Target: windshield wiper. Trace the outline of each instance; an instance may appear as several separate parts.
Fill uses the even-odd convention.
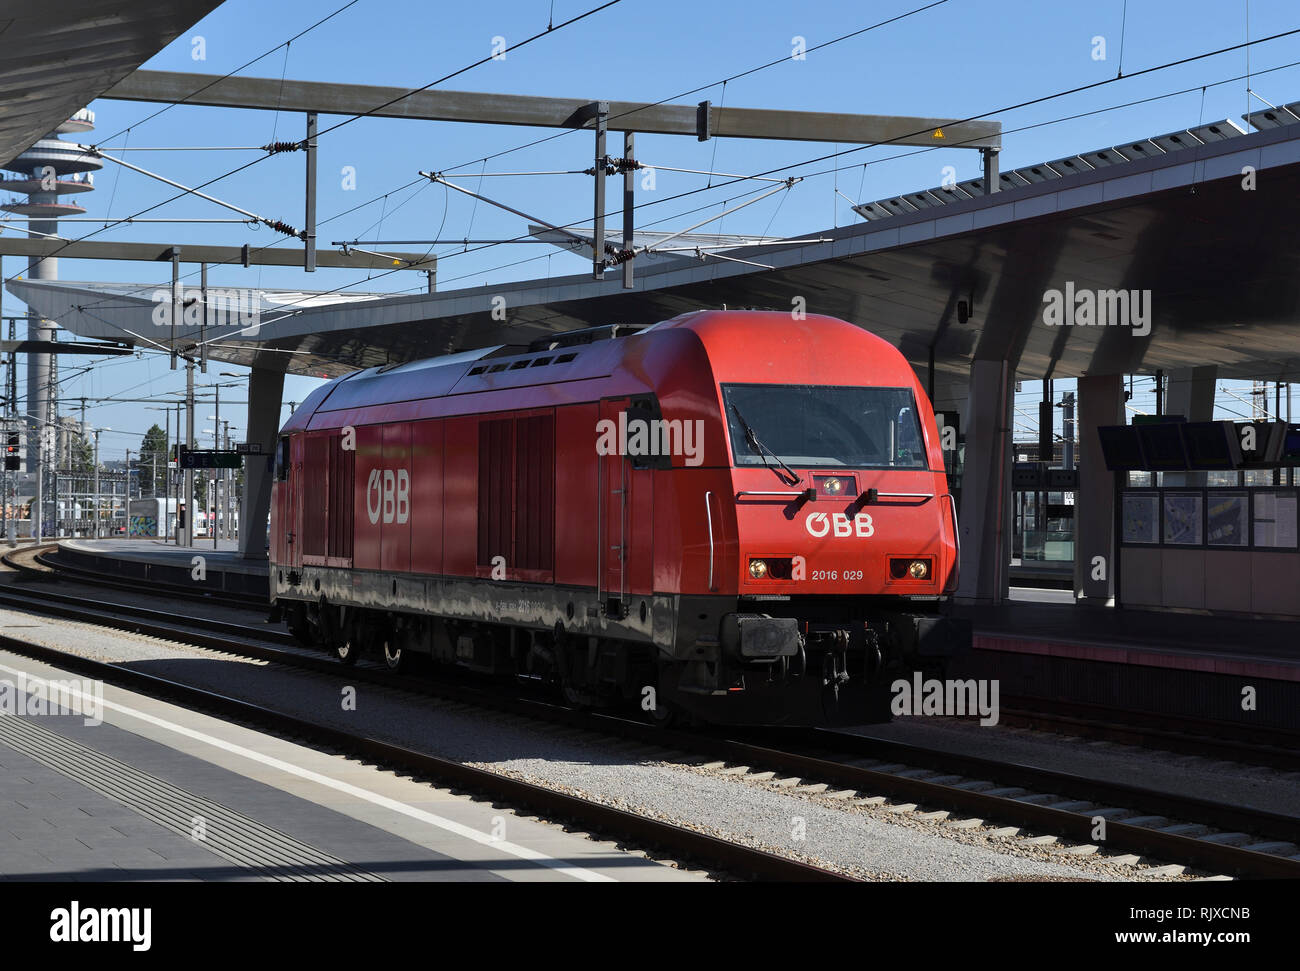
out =
[[[794,485],[799,482],[800,476],[792,470],[783,462],[781,458],[760,442],[751,426],[744,418],[736,405],[732,403],[731,407],[742,427],[747,441],[753,450],[759,454],[765,467],[772,468],[768,463],[766,456],[771,456],[791,477],[787,484]],[[785,478],[774,467],[772,471],[785,483]]]

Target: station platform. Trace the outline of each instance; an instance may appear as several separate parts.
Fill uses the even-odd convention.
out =
[[[58,543],[57,561],[71,567],[116,577],[189,586],[198,585],[208,590],[264,597],[268,596],[268,566],[266,558],[248,559],[241,556],[234,541],[196,538],[193,547],[179,547],[174,543],[155,538],[64,540]],[[202,558],[201,569],[196,570],[195,556]]]
[[[481,801],[107,685],[92,688],[76,676],[22,656],[0,651],[0,881],[296,881],[375,882],[410,881],[524,882],[701,881],[706,877],[664,865]],[[83,686],[86,703],[61,713],[45,710],[38,699],[51,697],[50,681]]]
[[[998,679],[1003,694],[1109,706],[1290,731],[1300,730],[1300,622],[1236,617],[1187,611],[1116,608],[1077,604],[1071,591],[1013,588],[1011,599],[999,606],[958,607],[956,613],[971,620],[974,631],[972,654],[955,661],[950,671],[954,676]],[[1243,689],[1249,687],[1257,694],[1253,707],[1242,705]]]
[[[959,608],[959,615],[967,617],[974,623],[976,649],[1059,656],[1121,664],[1183,669],[1255,678],[1300,681],[1300,622],[1236,618],[1202,613],[1077,605],[1072,592],[1014,588],[1012,600],[996,607]]]

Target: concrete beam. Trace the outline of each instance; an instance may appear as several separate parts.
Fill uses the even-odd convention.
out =
[[[0,237],[0,256],[25,256],[35,259],[63,258],[68,259],[95,259],[152,262],[169,258],[171,244],[76,241]],[[425,254],[393,253],[392,259],[354,252],[347,255],[336,251],[322,251],[317,253],[316,264],[322,267],[356,269],[430,269],[436,265],[436,259]],[[242,265],[243,257],[242,247],[185,244],[183,250],[185,263],[207,262],[211,264]],[[253,265],[302,267],[304,253],[299,249],[249,248],[248,263]]]
[[[0,340],[0,353],[51,354],[73,354],[103,356],[126,356],[135,353],[133,347],[76,342],[54,341],[11,340]]]
[[[412,93],[406,88],[159,71],[137,71],[101,95],[106,99],[335,114],[555,128],[592,128],[595,122],[582,111],[597,98],[556,98],[522,95],[435,90]],[[999,148],[1002,123],[989,121],[958,122],[947,119],[711,106],[708,128],[711,136],[856,144],[943,145],[971,148]],[[698,136],[697,106],[610,101],[608,130]]]

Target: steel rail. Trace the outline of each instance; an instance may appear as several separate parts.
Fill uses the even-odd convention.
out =
[[[1300,771],[1300,733],[1278,728],[1249,726],[1232,722],[1201,720],[1088,703],[1004,695],[1000,709],[1000,721],[1006,724],[1164,750],[1266,765],[1289,771]]]
[[[858,882],[852,877],[624,810],[595,803],[582,798],[363,735],[359,735],[215,692],[119,665],[86,658],[0,634],[0,649],[158,697],[168,698],[191,708],[205,709],[222,717],[242,719],[287,736],[310,739],[314,745],[330,747],[366,760],[423,774],[451,785],[558,817],[575,820],[587,827],[653,847],[663,847],[731,873],[749,875],[761,880],[796,882]]]
[[[147,582],[151,587],[207,603],[218,603],[243,609],[270,609],[269,593],[266,599],[253,595],[166,582],[149,578],[128,578],[109,576],[83,568],[56,562],[49,555],[57,552],[57,545],[47,544],[41,547],[13,550],[0,557],[0,562],[34,580],[44,581],[57,579],[60,575],[71,581],[127,590],[139,594],[141,582]],[[34,553],[33,558],[43,569],[21,561],[20,555]],[[196,556],[203,552],[195,548]]]
[[[151,632],[202,646],[327,673],[360,676],[402,690],[453,697],[463,701],[667,747],[672,747],[836,784],[1042,829],[1091,843],[1096,822],[1088,813],[1068,811],[889,773],[816,756],[735,739],[667,730],[614,716],[580,712],[519,698],[503,698],[483,690],[431,686],[378,671],[342,667],[335,661],[295,652],[239,643],[174,627],[156,626]],[[1300,828],[1299,818],[1081,776],[827,730],[781,731],[750,731],[751,738],[779,737],[798,746],[837,749],[858,759],[864,756],[966,775],[1021,787],[1161,814],[1214,826],[1289,840]],[[1300,877],[1300,861],[1118,821],[1107,821],[1105,845],[1221,872],[1264,877]],[[32,611],[76,613],[72,608],[28,602]],[[126,629],[144,630],[129,618],[117,618]],[[103,615],[87,611],[82,617],[98,623]]]
[[[187,641],[202,640],[196,646],[221,649],[227,637],[248,638],[286,645],[298,644],[293,636],[279,627],[254,628],[247,625],[210,618],[178,616],[174,613],[140,606],[103,601],[45,590],[36,593],[0,586],[0,605],[9,605],[71,620],[84,621],[163,638],[173,638],[178,634],[184,634]],[[198,623],[212,633],[202,634],[186,628]]]

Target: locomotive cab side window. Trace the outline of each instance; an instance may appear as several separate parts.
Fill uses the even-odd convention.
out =
[[[289,473],[290,459],[290,440],[288,436],[282,436],[279,440],[279,446],[276,453],[276,481],[287,481]]]
[[[650,440],[656,445],[647,452],[628,455],[633,469],[637,470],[652,469],[669,469],[673,466],[671,452],[663,449],[664,442],[658,439],[663,417],[657,398],[653,395],[632,397],[627,408],[627,423],[629,429],[641,428],[646,429]]]
[[[787,465],[811,467],[926,469],[927,461],[913,393],[909,388],[790,385],[725,384],[721,386],[735,465],[741,467],[766,465],[774,454]],[[763,447],[755,449],[746,425]]]

